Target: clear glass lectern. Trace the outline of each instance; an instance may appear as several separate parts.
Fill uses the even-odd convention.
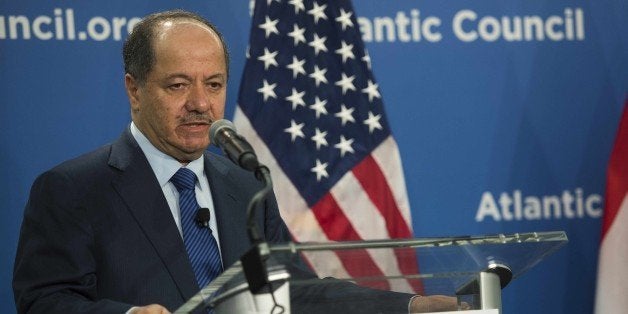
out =
[[[212,308],[215,313],[396,313],[408,313],[408,300],[415,294],[437,294],[457,296],[459,303],[465,302],[474,310],[495,310],[491,313],[501,313],[501,289],[564,245],[569,241],[564,231],[473,236],[428,238],[350,242],[263,244],[260,248],[264,262],[251,268],[250,263],[245,259],[233,265],[175,312],[190,313],[203,308]],[[324,260],[330,256],[340,256],[343,264],[349,270],[330,278],[319,279],[306,269],[307,260]],[[408,267],[402,272],[370,267],[372,261],[371,257],[382,254],[393,254],[401,265],[405,262],[417,263],[416,271],[408,272]]]

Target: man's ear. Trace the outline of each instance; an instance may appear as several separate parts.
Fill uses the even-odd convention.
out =
[[[131,75],[127,73],[125,76],[125,87],[131,106],[131,111],[136,112],[140,110],[139,91],[139,85],[136,79]]]

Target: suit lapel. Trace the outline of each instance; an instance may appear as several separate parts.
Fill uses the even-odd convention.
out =
[[[130,211],[161,259],[177,286],[183,299],[186,300],[193,296],[199,289],[183,243],[162,190],[146,158],[128,130],[127,130],[113,146],[109,164],[114,167],[122,170],[121,175],[113,183],[114,188],[126,203]]]
[[[223,262],[225,269],[229,267],[238,260],[241,256],[250,246],[246,230],[246,207],[249,201],[242,198],[242,188],[229,175],[229,168],[218,159],[205,155],[205,171],[208,178],[215,210]]]

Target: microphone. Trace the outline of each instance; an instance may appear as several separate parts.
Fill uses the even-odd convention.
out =
[[[200,228],[204,227],[209,228],[210,214],[210,212],[208,208],[199,208],[196,213],[195,220],[195,221]]]
[[[222,119],[212,123],[210,130],[210,141],[216,146],[220,147],[225,154],[235,163],[246,170],[254,171],[258,168],[259,164],[257,157],[251,145],[242,136],[238,134],[233,123],[226,119]]]

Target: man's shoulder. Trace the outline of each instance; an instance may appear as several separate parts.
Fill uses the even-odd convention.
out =
[[[71,186],[75,189],[88,189],[93,188],[94,184],[104,183],[107,179],[112,177],[112,171],[108,164],[112,144],[106,144],[88,152],[62,162],[37,176],[33,186],[49,185],[54,186]]]
[[[88,152],[82,154],[76,157],[67,160],[53,167],[49,172],[59,172],[72,173],[89,172],[100,166],[106,166],[110,155],[112,144],[106,144]]]
[[[117,139],[78,156],[67,160],[57,165],[48,171],[53,173],[58,172],[73,175],[81,175],[94,176],[100,171],[109,171],[113,168],[122,168],[137,156],[136,152],[140,152],[138,148],[136,151],[134,146],[130,139],[127,131]]]
[[[31,195],[49,195],[56,195],[65,198],[70,199],[82,194],[86,191],[100,189],[107,178],[111,177],[110,172],[107,168],[107,157],[111,149],[111,145],[105,145],[94,150],[71,159],[65,161],[38,175],[31,188]]]

